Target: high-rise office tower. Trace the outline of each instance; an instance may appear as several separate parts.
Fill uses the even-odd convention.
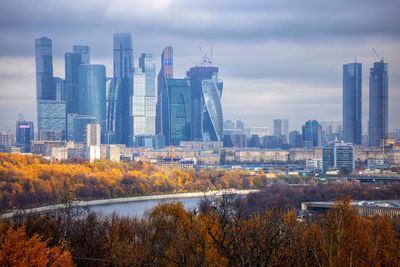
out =
[[[235,123],[231,120],[225,120],[223,126],[224,130],[227,129],[234,129],[235,127]]]
[[[97,120],[96,117],[89,115],[80,115],[76,113],[71,113],[67,115],[67,135],[66,139],[68,140],[72,140],[76,143],[84,143],[85,141],[85,137],[86,125],[96,123]],[[104,141],[107,142],[107,139]]]
[[[48,100],[38,100],[38,127],[39,131],[38,136],[39,140],[56,141],[60,141],[65,138],[66,130],[66,101]]]
[[[134,66],[133,55],[132,37],[130,33],[115,33],[113,36],[113,59],[114,85],[116,89],[114,91],[117,100],[116,105],[115,129],[117,134],[118,142],[130,146],[132,145],[132,133],[131,108],[130,100],[133,93],[132,82],[132,74]]]
[[[146,135],[153,136],[155,135],[156,113],[156,96],[155,79],[156,67],[155,60],[153,54],[147,53],[142,53],[142,54],[139,60],[139,66],[142,70],[145,75],[145,83],[144,104],[145,122],[146,132],[145,130]],[[135,86],[134,88],[134,96],[135,94]]]
[[[156,115],[156,134],[159,135],[163,133],[162,124],[163,126],[162,119],[163,118],[162,111],[162,98],[163,94],[162,91],[165,87],[165,83],[166,79],[173,79],[173,47],[166,47],[163,51],[161,57],[161,67],[159,72],[157,76],[157,92]]]
[[[78,71],[79,65],[84,64],[90,64],[90,50],[89,46],[84,46],[78,45],[80,46],[73,46],[73,52],[69,52],[65,53],[65,96],[67,104],[67,113],[77,113],[78,93]]]
[[[273,122],[273,135],[280,137],[282,134],[282,120],[280,119],[274,119]]]
[[[32,150],[30,150],[31,143],[34,139],[34,129],[33,122],[24,120],[22,113],[20,113],[19,119],[16,123],[16,133],[15,131],[16,137],[16,146],[20,148],[22,153],[28,153]]]
[[[295,130],[294,130],[289,133],[289,143],[291,147],[298,148],[302,147],[302,136],[299,131]]]
[[[35,40],[35,45],[36,67],[36,79],[37,99],[44,100],[56,100],[56,94],[54,86],[53,76],[52,53],[52,40],[46,37],[42,37]]]
[[[162,89],[163,96],[162,97],[162,106],[161,104],[163,118],[162,119],[162,134],[165,139],[165,145],[173,145],[178,146],[181,141],[191,141],[191,130],[192,118],[191,114],[192,110],[192,103],[190,83],[187,79],[167,79],[164,84],[165,89]]]
[[[136,146],[140,146],[140,139],[145,136],[154,135],[154,126],[147,128],[146,99],[146,78],[145,73],[142,72],[141,68],[135,68],[133,75],[133,96],[131,97],[132,117],[133,141],[132,143]]]
[[[75,45],[72,47],[73,53],[78,54],[81,56],[81,64],[90,64],[90,48],[89,46],[81,45]]]
[[[388,137],[388,64],[382,60],[379,62],[375,62],[373,68],[370,69],[369,90],[369,146],[374,147],[380,147],[380,139]]]
[[[81,64],[78,69],[78,115],[88,115],[96,117],[96,122],[100,124],[102,129],[104,129],[105,122],[106,104],[106,69],[104,65],[88,64]]]
[[[356,62],[343,65],[343,140],[350,143],[357,144],[361,144],[362,142],[361,135],[362,137],[362,64]]]
[[[198,67],[192,67],[187,72],[187,76],[190,81],[192,96],[192,136],[193,140],[202,141],[222,141],[223,121],[223,116],[221,102],[223,84],[222,80],[218,79],[218,68],[209,66],[202,66]]]
[[[307,148],[318,147],[322,145],[321,125],[315,120],[309,120],[302,126],[302,130],[303,146]]]

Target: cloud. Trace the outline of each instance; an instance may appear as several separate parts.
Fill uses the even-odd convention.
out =
[[[213,61],[220,69],[220,76],[225,82],[223,100],[225,117],[234,119],[240,117],[250,124],[270,124],[273,117],[290,117],[293,127],[299,127],[308,117],[327,120],[341,120],[341,75],[342,64],[353,61],[354,55],[363,64],[364,120],[368,118],[368,69],[376,59],[371,50],[373,46],[389,61],[391,126],[400,128],[400,107],[395,104],[400,102],[400,18],[397,13],[400,8],[400,2],[396,0],[375,1],[371,0],[344,1],[282,0],[267,1],[263,0],[242,1],[236,0],[204,0],[200,1],[170,0],[137,1],[125,0],[112,1],[102,0],[78,1],[30,0],[9,1],[0,0],[0,34],[2,38],[0,45],[0,128],[13,128],[20,103],[34,119],[35,110],[34,39],[41,36],[53,38],[54,72],[63,78],[64,68],[64,54],[75,44],[90,44],[92,62],[106,64],[108,75],[112,74],[112,32],[133,32],[135,58],[142,52],[153,52],[158,59],[164,46],[170,45],[174,47],[176,77],[184,77],[186,69],[199,63],[200,59],[199,44],[206,50],[213,45]]]

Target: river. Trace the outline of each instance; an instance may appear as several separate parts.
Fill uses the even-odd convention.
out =
[[[144,215],[146,211],[149,211],[160,203],[181,202],[185,208],[190,210],[197,209],[197,207],[200,202],[205,197],[194,197],[192,198],[178,198],[158,200],[149,200],[128,202],[107,204],[91,206],[90,211],[98,213],[105,215],[109,215],[115,212],[116,213],[122,216],[133,216],[140,217]]]

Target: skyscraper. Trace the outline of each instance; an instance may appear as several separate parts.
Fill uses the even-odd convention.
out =
[[[115,129],[117,133],[118,142],[128,146],[132,146],[132,124],[130,110],[131,112],[131,105],[130,101],[133,93],[132,82],[132,73],[134,68],[132,38],[130,33],[115,33],[113,36],[113,50],[114,84],[115,88],[114,92],[117,98],[116,107]]]
[[[321,125],[315,120],[309,120],[302,126],[302,130],[303,146],[307,148],[318,147],[320,147],[322,144]]]
[[[356,62],[343,65],[343,140],[350,143],[357,144],[361,144],[362,140],[361,135],[362,137],[362,64]]]
[[[73,46],[73,53],[69,52],[65,53],[65,96],[67,104],[67,113],[77,113],[78,95],[78,71],[79,65],[84,64],[90,64],[90,50],[89,46],[75,45],[77,46]]]
[[[187,76],[190,81],[192,96],[192,136],[193,140],[202,141],[222,141],[223,117],[221,103],[223,84],[222,80],[218,79],[218,67],[202,66],[200,67],[192,67],[187,72]]]
[[[135,139],[140,139],[140,137],[154,134],[154,125],[152,129],[148,129],[146,126],[146,101],[145,97],[146,91],[146,77],[140,68],[135,68],[133,75],[133,96],[131,97],[132,117],[133,140],[133,144],[139,146],[138,142],[139,141]]]
[[[49,100],[38,100],[38,127],[39,131],[38,136],[39,140],[56,141],[60,141],[65,138],[66,130],[66,106],[65,101]]]
[[[280,119],[274,119],[273,122],[273,135],[280,137],[282,134],[282,120]]]
[[[379,62],[375,62],[373,68],[370,69],[369,90],[369,146],[374,147],[380,146],[380,139],[388,137],[388,64],[382,60]]]
[[[87,115],[94,116],[99,124],[101,125],[101,129],[104,129],[105,122],[106,104],[106,71],[105,66],[101,65],[91,64],[81,64],[78,69],[78,79],[79,83],[78,90],[78,115]]]
[[[192,109],[191,90],[189,81],[186,79],[167,79],[164,84],[165,89],[162,89],[163,96],[162,97],[162,106],[161,104],[163,118],[162,119],[162,133],[165,139],[165,144],[178,146],[181,141],[191,141],[191,122],[192,118],[191,113]]]
[[[35,140],[34,139],[34,129],[33,122],[31,121],[25,121],[21,112],[19,119],[16,123],[16,133],[15,131],[16,137],[16,146],[20,148],[22,153],[29,153],[30,151],[31,141]]]
[[[163,51],[161,57],[161,67],[158,75],[157,76],[157,92],[156,115],[156,134],[158,135],[163,133],[162,124],[163,126],[162,119],[163,118],[162,111],[162,98],[163,94],[162,91],[165,87],[165,83],[166,79],[173,79],[173,47],[166,47]]]
[[[153,136],[155,135],[156,113],[156,97],[155,78],[156,68],[155,64],[155,60],[153,54],[147,53],[142,53],[142,54],[139,60],[139,66],[142,70],[145,75],[145,83],[144,102],[145,124],[146,132],[145,130],[146,135]],[[135,94],[135,86],[134,88],[134,96]]]
[[[53,77],[52,52],[52,40],[46,37],[42,37],[35,40],[36,70],[36,79],[37,99],[44,100],[56,100],[56,94],[54,86]]]
[[[89,46],[81,45],[74,45],[73,48],[73,53],[78,54],[81,56],[81,63],[84,64],[90,64],[90,48]]]

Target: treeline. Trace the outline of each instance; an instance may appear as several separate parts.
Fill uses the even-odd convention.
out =
[[[0,153],[0,209],[23,208],[46,204],[60,203],[67,199],[75,198],[80,200],[121,197],[162,193],[193,191],[202,191],[229,188],[244,189],[263,188],[269,182],[263,174],[251,175],[239,170],[232,171],[210,170],[194,172],[175,169],[162,170],[147,162],[127,162],[115,163],[103,161],[93,163],[75,162],[51,163],[38,156]]]
[[[170,203],[159,205],[142,218],[126,218],[115,215],[104,217],[91,213],[83,215],[79,210],[61,210],[55,213],[21,219],[15,218],[10,227],[18,228],[24,225],[28,236],[40,235],[44,239],[49,241],[48,246],[59,246],[61,239],[65,250],[71,254],[76,266],[400,266],[400,220],[383,217],[364,218],[349,206],[347,200],[339,204],[328,213],[317,218],[311,222],[298,221],[293,211],[278,211],[272,209],[262,213],[246,214],[238,203],[225,199],[216,202],[204,202],[197,212],[185,210],[181,203]],[[3,236],[1,247],[6,242]]]

